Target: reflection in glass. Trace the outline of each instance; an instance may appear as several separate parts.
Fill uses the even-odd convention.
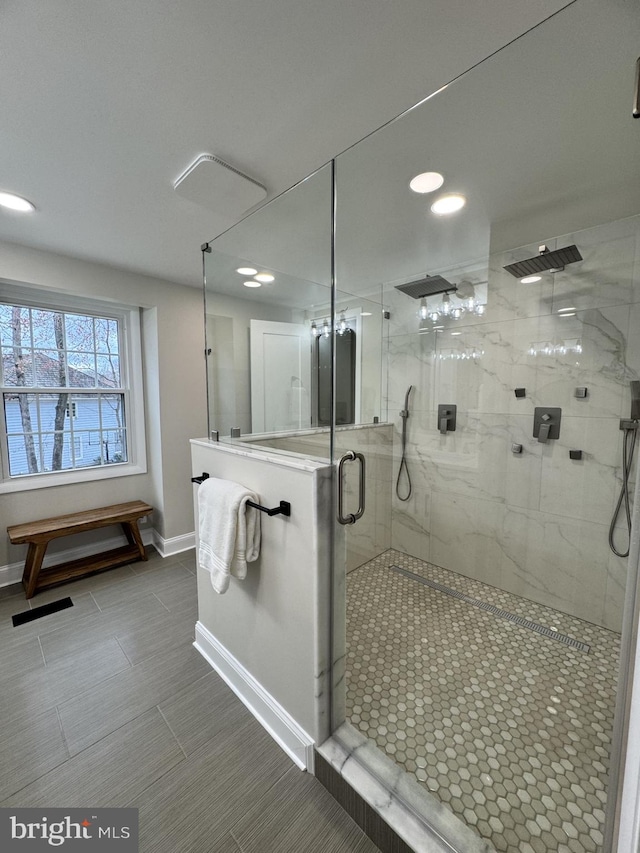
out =
[[[372,533],[364,526],[347,540],[346,694],[333,707],[394,763],[387,771],[390,787],[400,766],[421,796],[426,820],[438,819],[433,796],[495,849],[605,849],[605,807],[617,770],[611,750],[627,567],[611,559],[607,532],[619,474],[620,419],[629,411],[628,381],[640,376],[640,285],[637,256],[640,234],[640,185],[632,179],[638,139],[629,108],[629,76],[636,60],[640,21],[632,3],[575,3],[451,84],[443,91],[343,153],[336,161],[336,279],[351,301],[382,292],[384,349],[379,371],[388,421],[377,432],[375,446],[365,432],[348,435],[351,446],[360,441],[376,484]],[[430,197],[409,193],[406,181],[421,170],[426,149],[431,164],[445,177],[441,193],[462,193],[468,203],[450,216],[433,216]],[[532,435],[533,406],[562,407],[563,431],[549,446],[538,445]],[[392,490],[404,457],[414,486],[409,501],[398,501]],[[447,281],[452,287],[413,297],[402,287],[432,277]],[[438,432],[438,405],[457,405],[456,432]],[[407,387],[412,386],[411,408],[403,420]],[[589,388],[589,396],[575,397],[577,387]],[[345,635],[335,638],[338,657]],[[336,602],[337,625],[344,605]],[[406,424],[406,458],[401,443]],[[580,461],[569,455],[581,447]]]

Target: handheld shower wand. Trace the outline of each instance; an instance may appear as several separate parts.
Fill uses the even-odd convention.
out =
[[[402,451],[401,460],[396,483],[396,494],[399,500],[406,501],[410,498],[412,491],[412,486],[406,458],[407,422],[409,415],[409,397],[413,387],[411,384],[406,393],[405,398],[404,409],[399,412],[402,419]],[[404,468],[408,489],[405,497],[401,496],[400,491],[400,482],[403,469]]]
[[[627,557],[630,549],[630,543],[624,552],[618,551],[614,543],[614,535],[616,522],[621,508],[624,501],[629,544],[631,539],[631,518],[629,488],[629,480],[638,430],[640,426],[640,381],[635,380],[630,382],[631,398],[631,410],[629,419],[621,419],[619,429],[624,430],[622,464],[622,487],[610,526],[609,533],[609,543],[611,551],[618,557]]]

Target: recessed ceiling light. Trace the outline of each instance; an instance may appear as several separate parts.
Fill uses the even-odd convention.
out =
[[[432,192],[440,188],[444,182],[444,178],[439,172],[425,172],[415,176],[409,183],[410,189],[417,193],[424,194]]]
[[[273,282],[275,278],[272,274],[264,273],[260,273],[255,275],[255,279],[260,282],[264,283],[268,283]]]
[[[459,211],[466,203],[466,198],[459,194],[451,193],[439,197],[431,206],[431,211],[439,215],[444,215],[453,213]]]
[[[563,312],[559,314],[559,316],[564,317],[569,317],[576,316],[576,312],[574,311],[572,312]]]
[[[521,283],[526,285],[535,283],[541,280],[541,276],[535,275],[531,275],[520,279]]]
[[[454,331],[450,333],[452,334],[450,335],[455,336],[460,336],[462,333],[459,331]]]
[[[32,212],[35,210],[35,206],[29,201],[15,194],[7,192],[0,192],[0,205],[9,209],[21,212]]]
[[[261,282],[260,282],[253,280],[249,280],[244,282],[244,286],[250,288],[258,288],[262,286]]]
[[[575,306],[570,306],[572,307],[567,307],[558,309],[558,313],[573,312],[577,311],[576,310]]]
[[[257,270],[253,268],[249,267],[241,267],[237,268],[236,272],[242,275],[248,276],[252,276],[256,274]]]
[[[361,316],[365,317],[368,316],[372,316],[372,312],[361,312]]]

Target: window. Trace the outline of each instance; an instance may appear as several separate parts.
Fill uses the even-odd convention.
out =
[[[0,392],[2,396],[3,428],[1,438],[3,484],[26,488],[144,471],[144,440],[139,363],[141,357],[132,357],[139,348],[139,331],[136,312],[107,310],[107,306],[68,308],[15,299],[0,302]]]

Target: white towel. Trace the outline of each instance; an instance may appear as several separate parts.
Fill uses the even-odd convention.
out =
[[[246,505],[247,499],[259,503],[258,496],[246,487],[232,481],[209,477],[203,481],[198,490],[199,528],[199,566],[210,573],[212,586],[220,595],[227,590],[231,575],[242,580],[246,577],[247,563],[257,560],[260,549],[260,520],[259,511]]]

